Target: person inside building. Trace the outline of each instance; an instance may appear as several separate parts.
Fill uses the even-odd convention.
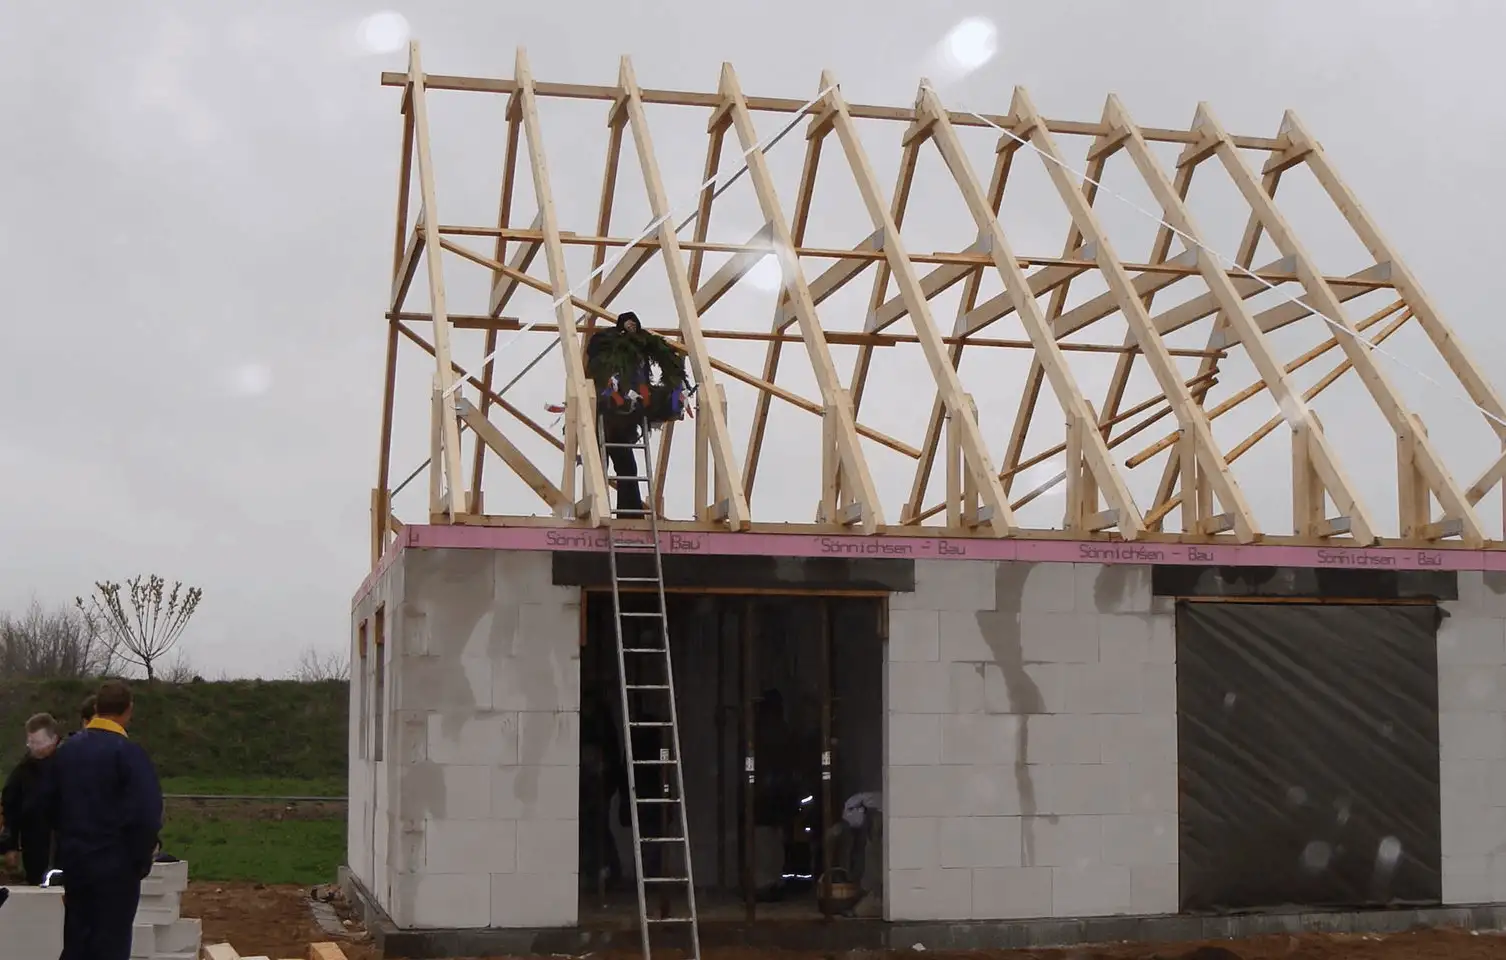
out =
[[[646,428],[682,416],[686,376],[682,356],[664,338],[644,330],[635,312],[623,311],[613,326],[596,331],[586,345],[586,367],[598,391],[597,411],[601,419],[607,457],[616,480],[618,514],[625,516],[644,516],[645,510],[639,479],[630,479],[641,476],[635,449],[630,446],[639,443]]]
[[[800,808],[793,754],[793,739],[785,713],[783,697],[779,690],[770,687],[759,699],[755,712],[754,869],[756,896],[764,902],[782,900],[786,894],[785,871],[788,843]]]
[[[96,715],[81,734],[69,740],[55,755],[32,809],[45,818],[56,833],[57,864],[62,870],[65,891],[63,960],[129,960],[132,948],[132,930],[143,880],[150,872],[158,848],[163,816],[163,797],[155,768],[145,751],[127,736],[134,709],[130,688],[122,681],[108,681],[101,686],[96,697]]]
[[[4,826],[0,831],[0,854],[4,855],[7,867],[14,871],[19,859],[27,885],[40,886],[53,861],[53,833],[47,821],[32,809],[32,800],[39,795],[43,779],[59,745],[57,723],[49,713],[32,716],[25,724],[27,754],[6,779],[0,798],[0,812]]]
[[[832,877],[840,871],[866,895],[874,893],[878,885],[881,869],[869,869],[868,852],[881,849],[878,841],[882,810],[882,795],[877,790],[855,793],[845,801],[841,816],[827,831],[830,842]]]
[[[599,697],[587,697],[582,700],[581,723],[581,810],[583,879],[594,880],[598,896],[616,887],[624,878],[622,862],[611,827],[613,806],[617,808],[619,825],[627,827],[630,821],[627,770],[620,741],[613,721],[611,707]]]

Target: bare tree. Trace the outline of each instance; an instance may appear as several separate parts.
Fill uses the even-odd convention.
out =
[[[160,672],[160,679],[169,684],[183,684],[192,682],[198,677],[198,673],[187,654],[180,649],[175,655],[170,663]]]
[[[349,676],[349,655],[342,651],[331,651],[323,653],[313,647],[308,647],[301,655],[297,665],[290,677],[298,682],[311,683],[338,680],[347,680]]]
[[[106,675],[117,665],[112,647],[103,633],[98,618],[87,611],[70,607],[47,609],[34,599],[25,614],[19,617],[0,615],[0,677],[52,678],[57,677],[79,678]]]
[[[115,654],[123,661],[142,666],[150,683],[156,679],[155,665],[174,647],[201,600],[203,590],[176,582],[169,589],[164,578],[154,574],[144,579],[139,576],[122,585],[109,581],[96,583],[96,592],[87,603],[81,597],[76,600],[79,609],[97,618]]]

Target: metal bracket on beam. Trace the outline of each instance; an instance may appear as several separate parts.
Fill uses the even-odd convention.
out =
[[[842,526],[852,526],[862,522],[864,512],[862,503],[853,502],[847,505],[839,510],[839,521]]]
[[[1204,535],[1213,535],[1233,529],[1234,525],[1234,519],[1232,513],[1222,513],[1204,519],[1197,524],[1197,532]]]
[[[1091,532],[1098,532],[1118,526],[1120,519],[1119,509],[1111,508],[1094,514],[1087,518],[1086,525]]]
[[[730,500],[725,498],[713,504],[710,508],[710,513],[711,519],[717,522],[726,522],[730,515]]]
[[[1326,519],[1317,525],[1314,532],[1317,536],[1325,538],[1352,533],[1352,518],[1346,515]]]
[[[1424,540],[1438,540],[1462,536],[1464,526],[1462,518],[1448,518],[1436,523],[1425,524],[1420,527],[1419,534]]]

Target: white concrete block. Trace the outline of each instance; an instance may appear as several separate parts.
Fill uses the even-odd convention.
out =
[[[1066,707],[1067,712],[1075,714],[1128,714],[1141,712],[1143,705],[1143,671],[1126,668],[1120,665],[1087,663],[1070,665],[1063,671]]]
[[[61,890],[30,887],[12,887],[9,899],[4,907],[0,909],[0,956],[7,960],[30,960],[56,957],[61,955],[64,911]]]
[[[554,819],[574,821],[578,819],[579,785],[579,766],[511,766],[493,770],[491,795],[492,815],[499,818],[535,820]]]
[[[912,817],[934,818],[964,815],[966,799],[962,788],[970,769],[963,767],[926,766],[891,766],[887,772],[886,816],[891,818]]]
[[[1481,760],[1441,760],[1440,765],[1440,799],[1443,804],[1457,804],[1482,808],[1497,805],[1493,803],[1493,784],[1497,769],[1506,766],[1501,761]]]
[[[1129,913],[1131,909],[1131,880],[1129,867],[1094,865],[1080,868],[1066,867],[1053,867],[1053,915],[1060,917],[1104,916]]]
[[[918,714],[890,713],[887,718],[888,726],[887,751],[889,765],[928,765],[940,763],[942,758],[941,714]]]
[[[1179,852],[1178,816],[1174,813],[1153,814],[1113,814],[1103,816],[1103,862],[1112,865],[1131,866],[1177,864]]]
[[[924,662],[891,663],[887,665],[887,710],[898,713],[931,713],[942,714],[950,712],[951,681],[950,664],[939,662]]]
[[[579,711],[580,702],[579,657],[565,651],[540,649],[521,656],[501,657],[487,663],[491,702],[496,710],[523,712]]]
[[[1443,856],[1441,865],[1442,897],[1443,904],[1471,904],[1493,902],[1498,900],[1494,892],[1494,886],[1489,865],[1489,860],[1486,856],[1470,857],[1455,857]]]
[[[1490,762],[1489,767],[1488,805],[1495,807],[1506,807],[1506,762]]]
[[[1120,810],[1110,812],[1149,813],[1177,812],[1179,808],[1179,790],[1178,767],[1177,762],[1155,763],[1110,764],[1112,775],[1121,785],[1121,794],[1124,804]]]
[[[982,868],[973,870],[973,909],[971,919],[978,920],[1026,919],[1051,917],[1052,871],[1048,867],[1007,867],[1003,868]]]
[[[495,874],[491,878],[490,903],[490,926],[502,928],[553,927],[573,926],[577,923],[578,907],[577,876],[573,873],[543,874]]]
[[[1439,747],[1441,760],[1489,760],[1506,758],[1506,720],[1501,713],[1478,713],[1441,710],[1439,714]]]
[[[574,766],[579,764],[579,714],[570,712],[528,712],[519,714],[518,753],[520,765]]]
[[[491,818],[491,795],[492,767],[479,765],[442,765],[427,763],[402,768],[398,771],[400,806],[404,816],[412,819],[465,820],[483,820]]]
[[[935,661],[939,659],[940,627],[940,612],[935,610],[894,609],[891,605],[889,617],[887,652],[889,662]]]
[[[1029,719],[1010,715],[977,713],[947,715],[941,716],[942,749],[941,762],[945,764],[979,764],[996,765],[1013,764],[1019,756],[1020,726]]]
[[[130,951],[129,955],[132,959],[143,958],[150,960],[157,952],[155,932],[156,928],[148,923],[138,922],[133,924]],[[5,957],[4,953],[0,957]]]
[[[924,870],[890,870],[886,890],[888,903],[887,920],[942,920],[965,919],[972,913],[972,871],[965,869],[928,869]]]
[[[1088,664],[1097,662],[1099,654],[1098,615],[1088,613],[1040,613],[1027,612],[1020,614],[1020,642],[1024,662]]]
[[[426,747],[428,759],[434,763],[489,766],[516,763],[518,758],[518,715],[513,713],[464,714],[460,713],[431,713],[426,718]]]
[[[393,710],[428,711],[439,708],[451,713],[482,712],[493,710],[492,660],[484,655],[465,657],[429,655],[406,655],[398,658],[390,680]]]
[[[940,768],[957,772],[957,784],[962,800],[961,815],[987,817],[1018,816],[1036,799],[1035,768],[1013,763],[999,765],[962,765]]]
[[[1152,653],[1152,619],[1149,614],[1103,614],[1099,620],[1100,663],[1121,666],[1135,666],[1150,662]]]
[[[885,817],[883,830],[887,843],[886,862],[889,870],[913,870],[938,868],[940,864],[940,819],[932,817]]]
[[[483,874],[513,872],[516,868],[518,835],[515,820],[467,821],[430,820],[423,823],[423,872],[427,874]]]
[[[401,926],[421,928],[464,928],[485,927],[490,920],[491,902],[490,875],[482,874],[402,874],[395,878],[394,898],[397,906],[393,919]]]
[[[1459,664],[1440,664],[1438,668],[1439,696],[1440,711],[1479,712],[1489,711],[1500,712],[1503,705],[1502,692],[1500,682],[1502,668],[1493,669]]]
[[[1488,871],[1490,882],[1490,896],[1488,902],[1497,903],[1506,901],[1506,855],[1499,853],[1493,853],[1489,856],[1488,865]]]
[[[1130,913],[1140,915],[1176,914],[1180,908],[1179,889],[1179,866],[1175,863],[1163,864],[1148,864],[1131,866],[1131,896]]]
[[[1101,763],[1176,763],[1178,759],[1178,721],[1175,714],[1098,714],[1092,718],[1097,726],[1097,737],[1101,750]]]
[[[1049,714],[1065,712],[1065,693],[1062,664],[1050,663],[1026,663],[1005,669],[1001,664],[984,664],[984,707],[987,712],[1011,714]]]
[[[577,873],[579,868],[579,823],[571,820],[518,821],[517,852],[517,872],[531,874]],[[504,873],[509,871],[498,870],[494,873]]]
[[[1021,817],[963,817],[940,820],[940,865],[947,868],[962,867],[1008,867],[1021,865]]]
[[[1149,663],[1141,666],[1142,706],[1142,713],[1176,715],[1178,703],[1176,665],[1169,663]]]
[[[1443,605],[1452,612],[1459,611],[1474,615],[1499,618],[1506,617],[1506,574],[1496,571],[1458,571],[1457,578],[1459,600]]]
[[[1125,809],[1125,784],[1123,772],[1118,765],[1092,764],[1052,765],[1039,768],[1045,793],[1039,812],[1061,815],[1120,813]]]
[[[564,596],[579,596],[579,587],[554,587],[552,572],[552,554],[544,551],[494,551],[494,575],[496,579],[496,597],[517,600],[537,598],[549,591],[557,590]]]
[[[991,561],[918,560],[915,562],[916,598],[923,599],[924,607],[939,610],[995,610],[995,583],[997,564]]]
[[[181,918],[170,925],[154,928],[156,945],[159,954],[191,954],[196,956],[200,950],[202,939],[202,921],[197,918]]]
[[[1001,656],[994,643],[1006,648],[1009,642],[1008,636],[1013,630],[1014,618],[1011,614],[985,610],[942,610],[939,614],[940,634],[939,659],[956,662],[996,662]],[[985,623],[989,632],[999,635],[991,636],[985,635]]]
[[[1075,610],[1105,614],[1145,614],[1150,612],[1152,596],[1151,567],[1147,565],[1078,563],[1074,564],[1076,603]]]
[[[1037,765],[1100,763],[1102,752],[1098,727],[1094,716],[1061,713],[1024,716],[1024,748],[1021,752],[1026,763]]]
[[[1441,811],[1440,844],[1442,856],[1474,856],[1485,850],[1492,851],[1506,846],[1506,809],[1491,807],[1480,807],[1454,802],[1443,802]]]
[[[1506,619],[1476,617],[1454,609],[1452,615],[1444,619],[1438,630],[1438,661],[1440,665],[1460,665],[1499,666],[1506,662]]]
[[[1017,566],[1027,566],[1018,608],[1020,612],[1038,615],[1073,612],[1076,608],[1076,573],[1074,564],[1060,563],[1037,563]]]
[[[951,694],[952,714],[982,714],[984,707],[984,663],[955,662],[950,664],[949,674]]]
[[[189,865],[186,861],[180,860],[172,863],[153,863],[150,874],[150,880],[158,883],[163,888],[163,892],[174,893],[181,893],[187,890],[189,875]]]
[[[1154,612],[1151,617],[1151,637],[1150,662],[1160,664],[1174,664],[1176,659],[1175,612],[1167,611],[1165,612]]]
[[[1022,818],[1022,865],[1045,867],[1083,867],[1101,863],[1102,837],[1102,819],[1097,816],[1037,816]]]

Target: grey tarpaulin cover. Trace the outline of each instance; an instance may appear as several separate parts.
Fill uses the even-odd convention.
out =
[[[1180,892],[1184,911],[1235,910],[1282,906],[1345,907],[1437,902],[1441,899],[1437,660],[1435,639],[1440,612],[1432,605],[1180,602],[1177,614],[1177,668],[1180,777]]]

